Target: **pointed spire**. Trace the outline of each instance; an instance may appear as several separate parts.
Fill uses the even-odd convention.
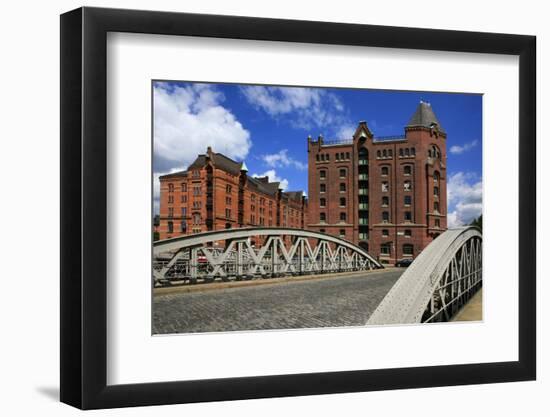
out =
[[[417,107],[415,112],[409,121],[406,127],[422,127],[431,128],[434,124],[438,126],[439,131],[444,132],[444,131],[437,118],[432,108],[430,103],[421,100]]]
[[[243,172],[248,172],[248,169],[244,160],[241,164],[241,166],[240,171]]]

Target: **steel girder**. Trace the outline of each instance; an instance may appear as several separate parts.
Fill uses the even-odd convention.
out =
[[[368,320],[367,325],[403,324],[410,323],[442,321],[448,321],[482,285],[482,235],[477,227],[463,227],[454,229],[449,229],[428,245],[401,276],[388,293]]]
[[[361,248],[345,240],[322,233],[296,229],[266,227],[233,229],[202,233],[154,242],[153,249],[154,258],[153,267],[153,277],[156,282],[180,278],[194,282],[200,277],[208,281],[218,278],[228,281],[232,276],[236,279],[249,279],[256,277],[309,274],[382,268],[381,264]],[[251,244],[251,238],[262,237],[263,243],[258,248]],[[226,244],[224,248],[213,247],[213,243],[222,241]],[[284,240],[289,236],[293,240],[289,243]]]

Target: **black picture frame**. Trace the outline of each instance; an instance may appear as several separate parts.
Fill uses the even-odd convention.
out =
[[[61,401],[83,409],[89,409],[337,393],[534,380],[536,376],[536,111],[536,38],[532,36],[288,20],[95,8],[85,7],[61,15],[61,205]],[[107,287],[106,283],[107,233],[107,122],[106,99],[107,94],[106,51],[108,32],[120,32],[311,43],[514,55],[519,56],[519,202],[519,361],[506,362],[264,376],[107,386]]]

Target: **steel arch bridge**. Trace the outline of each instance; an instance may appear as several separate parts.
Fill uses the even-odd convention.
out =
[[[449,229],[428,245],[401,276],[388,293],[368,320],[367,325],[378,325],[449,321],[467,301],[482,286],[482,235],[477,227],[464,227],[463,228]]]
[[[299,229],[266,227],[230,229],[200,233],[153,242],[153,278],[155,286],[177,281],[195,283],[199,281],[210,282],[216,279],[225,281],[275,277],[289,275],[317,274],[377,269],[384,267],[363,249],[347,241],[327,234]],[[257,247],[252,240],[257,239],[262,242]]]

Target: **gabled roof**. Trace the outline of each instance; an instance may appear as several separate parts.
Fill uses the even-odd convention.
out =
[[[249,185],[259,191],[269,195],[276,195],[279,189],[280,182],[267,182],[263,181],[263,178],[258,178],[247,176]]]
[[[241,164],[229,158],[222,154],[218,153],[212,153],[211,155],[212,161],[216,167],[235,175],[239,175],[241,168]],[[207,159],[207,155],[201,153],[189,167],[188,170],[198,169],[204,167],[206,164]]]
[[[303,194],[303,192],[301,191],[287,191],[289,192],[284,192],[285,195],[288,195],[289,198],[293,200],[300,201],[301,201]]]
[[[187,177],[187,171],[179,171],[177,172],[176,172],[164,175],[159,177],[159,179],[177,178],[182,177]]]
[[[428,103],[421,101],[418,106],[415,112],[409,121],[406,127],[420,127],[431,128],[433,124],[437,124],[438,128],[441,132],[445,132],[443,128],[439,122],[432,108],[430,103]]]

